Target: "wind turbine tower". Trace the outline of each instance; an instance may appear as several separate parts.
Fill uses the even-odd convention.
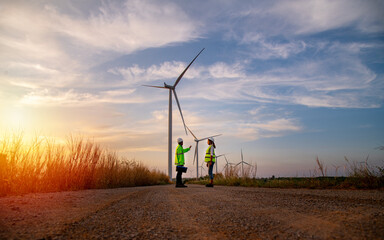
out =
[[[144,85],[142,86],[150,87],[168,89],[169,91],[169,101],[168,132],[168,174],[170,179],[172,179],[172,155],[173,157],[172,150],[172,91],[174,95],[176,102],[178,106],[179,110],[185,130],[185,131],[187,135],[187,131],[184,119],[182,113],[181,109],[177,96],[176,91],[176,87],[185,73],[196,59],[201,53],[205,48],[203,48],[180,75],[175,82],[174,85],[169,85],[164,82],[164,86],[158,86]]]

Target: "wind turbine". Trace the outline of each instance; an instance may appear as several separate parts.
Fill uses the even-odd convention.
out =
[[[253,166],[243,160],[243,156],[242,149],[241,150],[241,162],[239,162],[239,163],[235,165],[235,167],[239,165],[239,164],[243,164],[241,165],[242,169],[242,177],[244,177],[244,170],[243,165],[244,163],[252,167]]]
[[[226,170],[227,170],[230,165],[236,165],[233,163],[228,162],[228,161],[225,155],[224,156],[226,163],[222,171]],[[229,172],[225,171],[226,176],[227,174]]]
[[[179,110],[185,130],[185,131],[187,135],[187,132],[185,122],[182,113],[180,105],[177,97],[176,90],[175,91],[177,84],[178,84],[185,73],[195,60],[201,53],[205,48],[203,48],[180,75],[175,82],[174,85],[169,85],[164,82],[164,86],[158,86],[144,85],[142,86],[158,88],[169,89],[169,105],[168,126],[168,174],[171,180],[172,178],[172,91],[174,95],[179,109]]]
[[[224,156],[226,163],[223,169],[224,172],[224,169],[228,168],[229,165],[235,165],[233,163],[229,163],[225,155]]]
[[[219,157],[220,157],[224,156],[225,158],[225,154],[219,154],[221,155],[217,155],[216,158],[216,164],[215,162],[216,168],[216,175],[218,171],[218,161],[217,161]]]
[[[199,142],[207,139],[211,137],[214,137],[222,135],[222,134],[215,135],[207,137],[200,139],[197,138],[190,129],[191,128],[187,127],[188,130],[194,138],[194,140],[196,143],[195,151],[193,163],[194,165],[195,161],[196,158],[196,167],[197,171],[196,175],[196,179],[198,179],[198,171],[199,167],[198,162],[198,146]]]
[[[202,177],[202,173],[204,169],[203,165],[204,163],[203,161],[200,167],[201,169],[200,173],[201,171],[201,176],[199,177]]]

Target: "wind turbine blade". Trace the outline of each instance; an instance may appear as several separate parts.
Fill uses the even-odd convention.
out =
[[[201,53],[205,48],[203,48],[198,54],[190,63],[186,68],[177,79],[173,87],[176,87],[179,82],[185,73],[195,60]]]
[[[189,131],[194,138],[195,140],[199,140],[197,138],[193,133],[187,125],[188,132]]]
[[[195,162],[195,160],[197,155],[197,146],[195,147],[195,153],[194,153],[193,166]],[[196,144],[197,145],[197,144]]]
[[[225,155],[224,156],[224,157],[226,161],[227,165],[228,163],[228,161]]]
[[[243,157],[242,148],[241,150],[241,159],[243,163]]]
[[[211,137],[215,137],[223,135],[221,134],[217,134],[219,135],[215,135],[207,137],[200,139],[198,140],[200,141],[205,140]]]
[[[168,89],[165,87],[159,86],[145,85],[141,85],[147,87],[159,88]]]
[[[180,113],[183,123],[185,129],[186,135],[188,135],[187,132],[186,124],[185,123],[182,112],[177,96],[175,89],[173,89],[173,91],[177,104],[177,105],[179,109]]]
[[[246,164],[250,166],[252,166],[252,165],[246,162],[243,162]]]
[[[242,163],[243,162],[240,162],[234,165],[235,167]]]

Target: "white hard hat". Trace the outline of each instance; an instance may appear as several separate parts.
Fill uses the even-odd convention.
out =
[[[212,137],[208,138],[210,141],[214,142],[214,138]]]
[[[183,139],[182,138],[178,138],[177,141],[179,143],[183,142]]]

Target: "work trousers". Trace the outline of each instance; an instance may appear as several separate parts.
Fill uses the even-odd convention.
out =
[[[213,167],[215,163],[216,162],[211,162],[213,163],[209,166],[208,173],[211,180],[214,178],[213,175]]]
[[[182,185],[182,173],[183,173],[180,169],[178,172],[177,170],[176,181],[177,186],[178,185]]]

